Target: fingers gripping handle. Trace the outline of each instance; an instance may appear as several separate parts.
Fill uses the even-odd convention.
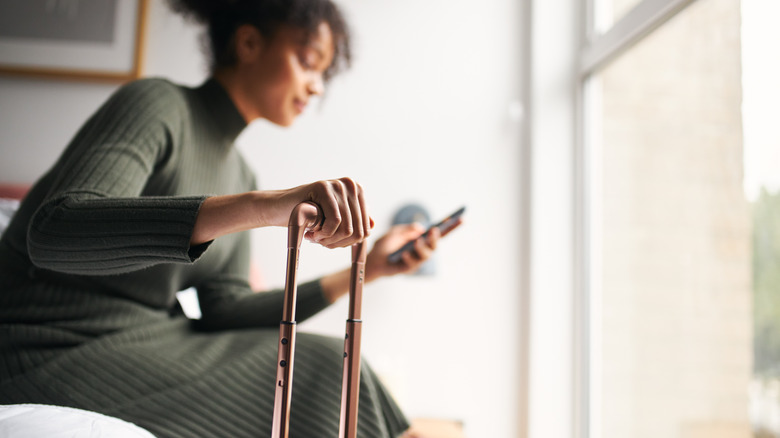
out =
[[[277,373],[272,434],[273,438],[287,438],[289,434],[289,423],[296,327],[295,316],[295,305],[297,298],[297,270],[299,249],[306,229],[319,225],[323,219],[323,215],[316,204],[306,202],[300,204],[293,209],[288,228],[288,256],[283,315],[280,327],[278,350]],[[342,400],[339,438],[355,438],[357,427],[357,411],[359,395],[361,326],[362,289],[364,282],[367,253],[364,242],[352,246],[352,261],[349,298],[349,317],[347,321],[342,382]]]
[[[319,206],[312,202],[307,201],[299,204],[292,210],[288,226],[288,248],[299,248],[306,230],[321,225],[324,220],[324,216]]]

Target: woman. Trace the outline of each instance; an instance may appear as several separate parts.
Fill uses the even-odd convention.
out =
[[[261,118],[286,127],[304,110],[311,97],[323,94],[325,82],[349,61],[349,36],[340,12],[329,0],[173,1],[174,8],[207,23],[213,61],[212,76],[200,87],[191,89],[159,79],[138,80],[119,89],[83,126],[50,171],[34,185],[0,242],[0,404],[38,403],[68,406],[100,412],[136,423],[160,437],[215,437],[270,436],[278,329],[283,292],[252,293],[248,285],[250,228],[286,225],[292,207],[305,200],[319,203],[326,219],[320,228],[307,234],[307,238],[331,248],[348,246],[365,238],[373,225],[361,186],[349,178],[315,182],[286,190],[256,191],[253,174],[232,143],[248,122]],[[343,340],[300,334],[297,341],[295,389],[292,404],[291,437],[337,436]],[[358,435],[362,437],[399,437],[409,424],[368,366],[363,366]],[[388,254],[422,231],[412,226],[393,229],[368,253],[366,281],[416,269],[436,247],[439,232],[422,241],[395,266],[386,261]],[[299,286],[298,321],[326,307],[349,290],[347,269]],[[190,287],[196,287],[203,317],[192,323],[177,311],[175,292]]]

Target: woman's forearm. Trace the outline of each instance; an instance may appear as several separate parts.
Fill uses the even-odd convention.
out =
[[[325,298],[328,302],[332,303],[349,292],[351,278],[351,267],[320,278],[320,284]],[[367,266],[364,276],[364,284],[370,283],[380,277],[375,275],[371,275],[370,271]]]
[[[266,226],[285,226],[286,222],[280,221],[280,217],[284,217],[284,207],[279,205],[280,192],[274,191],[255,191],[239,194],[208,197],[201,205],[193,230],[190,242],[193,246],[213,240],[221,236],[228,234]]]
[[[319,206],[324,218],[322,224],[315,229],[308,231],[308,237],[329,248],[348,247],[369,235],[373,222],[366,208],[362,187],[348,177],[335,180],[320,181],[285,190],[265,191],[256,191],[233,195],[214,196],[206,199],[201,205],[193,230],[190,242],[193,246],[207,242],[223,235],[265,226],[287,226],[294,206],[303,201],[313,202]]]
[[[347,294],[349,290],[351,269],[349,268],[325,276],[320,279],[320,284],[325,298],[328,302],[333,303],[339,298]]]

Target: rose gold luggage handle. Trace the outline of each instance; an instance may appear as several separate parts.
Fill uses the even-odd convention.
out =
[[[306,229],[316,226],[319,221],[319,210],[315,203],[301,203],[293,209],[288,225],[287,275],[286,273],[282,320],[280,322],[275,398],[272,431],[272,437],[288,437],[289,431],[289,419],[292,387],[296,325],[295,316],[297,297],[297,269],[300,246]]]
[[[346,327],[342,384],[342,392],[340,422],[339,438],[356,438],[360,379],[360,351],[362,322],[361,318],[362,298],[362,290],[364,281],[366,254],[365,243],[361,242],[352,246],[352,261],[350,281],[349,306],[348,318],[346,322]]]
[[[297,269],[301,242],[306,229],[314,227],[324,220],[318,206],[310,202],[305,202],[298,205],[293,209],[288,226],[288,249],[283,311],[280,327],[272,434],[272,438],[287,438],[289,434],[289,425],[296,329],[295,315],[297,298]],[[349,309],[345,338],[340,427],[339,438],[356,438],[359,390],[362,290],[364,276],[366,255],[365,244],[361,242],[352,246],[352,262],[350,282]]]

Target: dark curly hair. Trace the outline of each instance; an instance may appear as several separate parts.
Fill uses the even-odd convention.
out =
[[[264,37],[271,39],[280,25],[288,25],[302,29],[310,35],[315,34],[322,21],[328,24],[332,32],[334,43],[334,59],[323,75],[326,82],[341,70],[350,67],[352,57],[349,28],[342,14],[336,5],[331,0],[168,0],[170,7],[176,12],[207,26],[208,46],[211,58],[211,70],[234,65],[237,60],[232,42],[235,32],[241,25],[250,24],[259,30]]]

